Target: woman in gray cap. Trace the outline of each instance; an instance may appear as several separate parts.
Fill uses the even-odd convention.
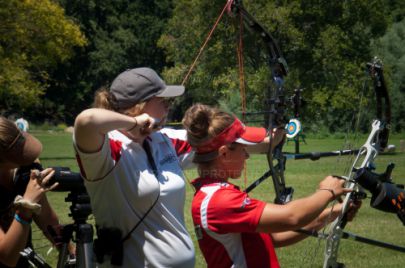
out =
[[[88,109],[79,114],[75,122],[74,141],[77,157],[90,199],[97,226],[97,238],[94,243],[97,260],[102,266],[145,267],[193,267],[195,254],[192,240],[186,229],[183,212],[185,200],[185,181],[181,166],[188,158],[183,156],[192,149],[188,145],[169,138],[158,130],[165,123],[170,105],[169,98],[183,95],[184,86],[167,86],[161,78],[151,68],[137,68],[123,72],[116,77],[109,90],[99,91],[96,95],[94,108]]]
[[[0,267],[31,267],[26,259],[21,258],[20,253],[25,247],[32,247],[31,238],[31,222],[33,220],[49,239],[53,242],[47,230],[47,226],[54,226],[58,225],[58,218],[48,202],[45,193],[58,185],[56,184],[49,186],[46,184],[55,172],[50,168],[40,171],[30,173],[31,169],[42,169],[38,163],[35,163],[42,150],[42,145],[37,139],[25,132],[19,130],[17,126],[12,121],[0,116]]]

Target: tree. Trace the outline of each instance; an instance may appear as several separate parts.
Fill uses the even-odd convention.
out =
[[[405,75],[404,77],[405,69],[405,48],[403,45],[405,42],[405,18],[401,22],[395,23],[390,27],[385,35],[379,39],[376,40],[373,45],[373,52],[383,60],[385,72],[388,72],[387,78],[388,78],[392,107],[392,114],[393,130],[399,131],[405,129]]]
[[[298,87],[305,88],[304,96],[309,104],[304,112],[306,121],[325,124],[331,130],[341,129],[357,109],[360,99],[359,94],[362,90],[365,63],[372,58],[370,46],[371,40],[383,36],[391,18],[387,15],[390,7],[385,0],[328,1],[324,0],[310,1],[245,1],[245,7],[277,39],[291,70],[286,82],[286,88],[291,90]],[[238,80],[237,60],[235,55],[238,31],[238,25],[235,19],[225,15],[218,27],[187,85],[188,95],[184,107],[197,100],[213,104],[226,103],[234,99],[232,95],[237,94]],[[188,1],[180,0],[175,2],[175,8],[167,29],[160,41],[160,45],[167,50],[168,60],[175,62],[174,67],[166,69],[166,75],[180,82],[207,34],[226,1]],[[265,50],[261,44],[258,36],[245,29],[244,34],[246,89],[249,109],[266,110],[264,102],[267,83],[269,76],[266,64]]]
[[[166,64],[164,57],[163,50],[158,48],[156,44],[165,26],[166,21],[170,17],[172,8],[169,0],[150,1],[109,0],[100,1],[90,0],[86,1],[78,0],[60,0],[61,5],[65,8],[67,14],[75,18],[80,24],[82,29],[89,41],[88,47],[78,52],[75,57],[58,66],[57,70],[52,75],[55,79],[55,83],[50,86],[47,95],[50,111],[60,110],[58,119],[69,123],[73,121],[78,112],[87,107],[92,103],[94,92],[102,86],[108,86],[117,75],[126,69],[144,66],[151,67],[160,72]],[[66,103],[70,104],[61,108],[60,103]]]
[[[59,62],[65,61],[72,56],[74,47],[84,46],[86,41],[79,28],[76,24],[65,16],[62,8],[50,0],[33,1],[29,0],[1,0],[0,9],[0,58],[0,113],[26,113],[31,109],[42,109],[41,100],[49,83],[49,71],[56,67]]]

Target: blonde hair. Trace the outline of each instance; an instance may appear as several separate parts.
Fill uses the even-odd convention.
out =
[[[125,109],[119,109],[118,106],[117,102],[114,96],[110,93],[106,87],[101,88],[95,92],[95,98],[92,106],[95,108],[100,108],[109,110],[124,114],[133,117],[141,114],[143,110],[146,103],[147,102],[142,102],[134,105],[133,107]]]

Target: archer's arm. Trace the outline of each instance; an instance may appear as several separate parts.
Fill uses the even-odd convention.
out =
[[[75,142],[79,149],[84,152],[91,153],[99,151],[104,141],[104,136],[110,131],[117,129],[129,129],[138,123],[134,118],[126,115],[103,109],[92,108],[85,110],[78,115],[75,121],[74,130]]]
[[[322,213],[314,220],[310,223],[302,228],[302,229],[310,231],[317,231],[319,230],[334,220],[338,216],[340,212],[340,208],[335,206],[333,207],[324,209]],[[271,233],[273,241],[275,247],[283,247],[291,245],[296,243],[308,237],[308,235],[301,233],[293,231],[285,231],[287,232]]]
[[[268,233],[289,231],[301,228],[311,223],[322,213],[329,203],[343,194],[352,191],[343,187],[345,180],[330,176],[329,176],[319,183],[319,190],[307,197],[295,200],[283,205],[267,203],[262,212],[257,229],[258,232]]]
[[[321,214],[317,218],[307,225],[302,228],[303,230],[312,231],[318,231],[324,227],[328,224],[334,221],[340,214],[343,206],[339,203],[329,208],[325,208]],[[282,247],[291,245],[296,243],[308,237],[309,235],[293,231],[285,231],[287,232],[271,233],[273,241],[275,247]],[[352,221],[361,205],[361,201],[356,203],[352,203],[351,202],[347,217],[348,221]]]
[[[113,130],[120,130],[122,131],[131,138],[135,140],[142,137],[144,138],[152,132],[154,125],[154,119],[145,113],[132,117],[127,115],[104,109],[92,108],[83,111],[76,118],[74,126],[74,132],[75,142],[77,146],[82,152],[89,153],[93,153],[98,152],[103,144],[105,136],[107,133]]]

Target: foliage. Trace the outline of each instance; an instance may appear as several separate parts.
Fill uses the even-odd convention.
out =
[[[166,65],[162,50],[157,48],[156,43],[163,30],[166,20],[171,14],[171,1],[167,0],[151,1],[107,0],[103,1],[59,0],[60,4],[65,8],[67,14],[75,18],[80,24],[82,29],[89,41],[88,46],[83,50],[78,51],[74,58],[60,65],[53,75],[55,82],[49,89],[46,96],[49,104],[49,112],[55,114],[57,110],[57,118],[71,124],[77,113],[91,104],[96,90],[111,83],[115,76],[126,69],[143,66],[151,67],[159,71]],[[61,102],[66,105],[58,111]]]
[[[245,1],[245,8],[277,39],[292,72],[287,78],[285,89],[304,88],[304,97],[308,104],[303,112],[308,121],[313,123],[321,117],[323,124],[333,131],[341,129],[349,118],[353,118],[353,112],[359,110],[359,101],[366,107],[374,101],[368,92],[364,93],[365,63],[372,60],[371,41],[382,36],[391,22],[398,17],[398,10],[402,10],[403,5],[396,1],[375,0],[337,1],[262,1]],[[192,103],[197,101],[212,104],[222,104],[235,99],[234,94],[238,94],[239,81],[236,52],[239,31],[238,18],[233,18],[225,14],[210,40],[187,84],[187,95],[182,107],[187,107]],[[225,3],[224,1],[188,1],[180,0],[175,2],[175,7],[167,29],[158,44],[167,51],[167,59],[174,62],[174,66],[165,70],[166,76],[177,77],[176,82],[181,81]],[[265,111],[265,94],[269,78],[266,53],[258,35],[245,28],[243,33],[247,100],[249,111]],[[366,117],[371,117],[375,113],[370,109],[365,109]],[[368,125],[364,124],[359,127],[366,132]]]
[[[398,131],[405,129],[405,75],[404,77],[405,69],[405,48],[403,45],[405,42],[405,18],[401,22],[395,23],[390,27],[385,35],[374,42],[374,53],[382,58],[385,68],[385,72],[387,72],[390,79],[389,87],[392,106],[392,114],[393,130]]]
[[[0,113],[23,113],[26,118],[40,122],[48,120],[54,123],[63,122],[71,125],[77,113],[91,105],[94,91],[103,86],[108,86],[117,74],[128,68],[148,66],[162,72],[167,83],[181,83],[226,1],[166,0],[153,1],[137,0],[108,0],[102,1],[56,0],[64,10],[51,0],[32,1],[0,0],[0,37]],[[304,88],[303,96],[307,104],[301,112],[306,127],[313,129],[320,123],[329,131],[344,131],[345,124],[361,109],[366,119],[372,118],[375,111],[360,106],[374,108],[372,90],[365,88],[365,64],[378,54],[384,60],[386,75],[393,99],[402,101],[393,102],[394,127],[397,132],[405,128],[404,111],[400,104],[404,101],[403,78],[402,37],[400,32],[404,17],[405,2],[397,0],[311,1],[298,0],[288,1],[245,0],[245,7],[278,41],[288,63],[290,72],[286,79],[287,97],[291,96],[293,89]],[[240,35],[242,35],[247,111],[256,113],[249,118],[250,122],[262,120],[259,112],[267,110],[266,105],[267,91],[270,80],[267,51],[258,34],[245,27],[240,31],[240,18],[225,13],[186,84],[187,90],[184,98],[176,100],[171,117],[176,121],[180,121],[185,110],[194,102],[219,105],[240,115],[241,110],[240,77],[238,68],[237,49]],[[359,126],[364,131],[369,128],[366,122]],[[87,38],[86,42],[80,29]]]
[[[0,97],[0,113],[27,112],[29,108],[42,109],[40,98],[44,94],[50,82],[49,72],[60,62],[66,61],[73,53],[73,47],[85,45],[86,40],[75,23],[64,16],[63,9],[52,1],[48,0],[35,1],[31,0],[1,0],[0,11]]]

